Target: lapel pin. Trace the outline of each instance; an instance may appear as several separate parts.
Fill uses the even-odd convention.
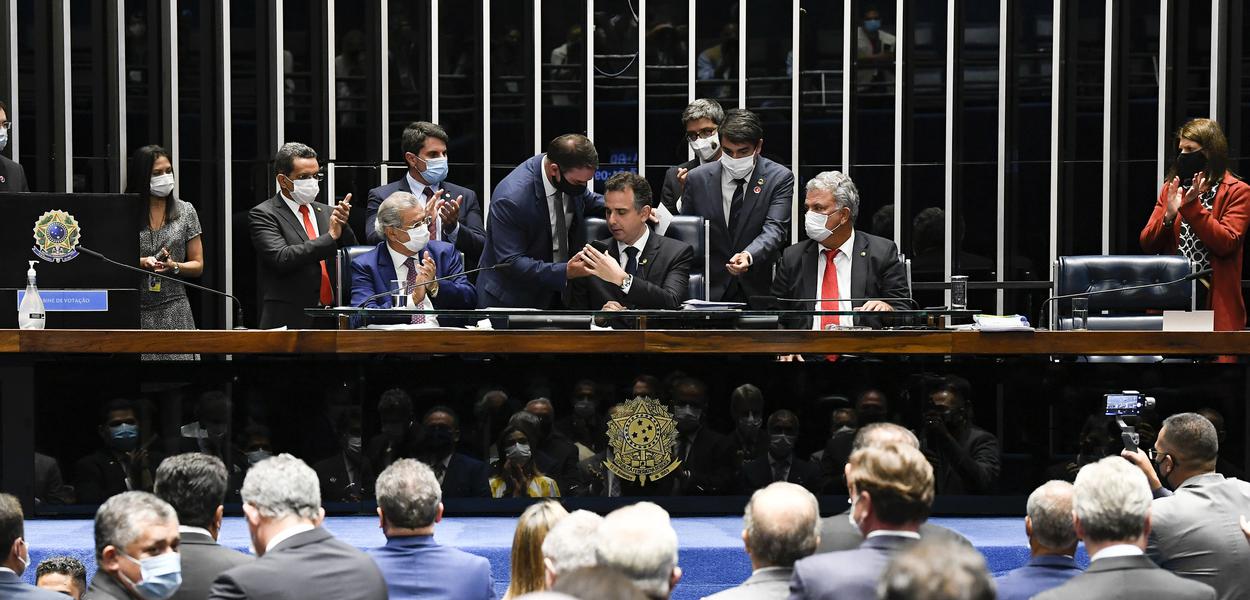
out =
[[[756,186],[753,190],[754,193],[756,194],[760,194],[762,190],[763,189],[759,186]]]
[[[865,257],[866,255],[866,251],[861,251],[860,254],[861,257]]]
[[[644,265],[647,264],[648,260],[644,258],[640,261],[640,265]]]
[[[762,177],[757,180],[757,185],[758,185],[762,186],[765,182],[765,179]]]

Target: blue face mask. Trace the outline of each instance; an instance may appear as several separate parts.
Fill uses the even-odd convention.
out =
[[[421,172],[422,178],[430,185],[435,186],[443,182],[447,177],[449,170],[448,160],[445,156],[441,158],[422,158],[426,166],[426,170]]]
[[[7,148],[8,134],[9,134],[8,129],[0,129],[0,151],[4,150],[6,146]]]
[[[123,553],[120,554],[139,565],[141,570],[141,581],[137,583],[130,582],[137,593],[145,600],[165,600],[173,596],[182,583],[180,555],[176,552],[169,552],[156,556],[137,560]]]
[[[880,30],[881,24],[881,19],[868,19],[863,22],[863,27],[866,32],[870,33],[874,33]]]
[[[112,444],[119,449],[124,450],[130,450],[136,447],[138,443],[138,425],[123,423],[109,428],[109,434]]]

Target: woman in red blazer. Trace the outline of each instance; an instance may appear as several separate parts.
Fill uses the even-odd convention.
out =
[[[1146,252],[1186,255],[1203,269],[1210,267],[1213,271],[1211,278],[1201,280],[1199,285],[1207,287],[1207,307],[1214,311],[1214,326],[1217,331],[1241,330],[1246,325],[1246,311],[1241,289],[1241,281],[1244,237],[1250,217],[1250,186],[1227,170],[1227,140],[1218,122],[1207,119],[1194,119],[1182,126],[1177,133],[1179,155],[1161,191],[1152,215],[1140,235],[1140,243]]]

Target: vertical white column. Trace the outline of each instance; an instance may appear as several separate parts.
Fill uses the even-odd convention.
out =
[[[852,116],[850,108],[852,104],[852,85],[851,74],[853,61],[857,50],[857,30],[852,21],[852,0],[843,0],[844,37],[842,79],[842,173],[850,175],[850,149],[851,125]],[[897,33],[902,34],[901,30]]]
[[[741,0],[738,4],[739,13],[738,20],[738,108],[747,109],[747,39],[748,35],[747,0]]]
[[[54,27],[63,27],[63,33],[61,39],[63,83],[62,112],[61,116],[64,124],[62,144],[65,152],[61,174],[65,192],[73,192],[73,131],[72,108],[72,66],[71,53],[72,49],[71,18],[71,8],[69,0],[61,0],[61,23],[54,23]]]
[[[1057,259],[1058,247],[1059,197],[1059,185],[1061,170],[1060,156],[1061,148],[1060,95],[1063,77],[1061,56],[1063,43],[1063,28],[1062,24],[1064,16],[1062,12],[1063,0],[1054,0],[1052,18],[1052,55],[1051,126],[1050,179],[1049,254],[1048,266]]]
[[[429,25],[430,55],[429,54],[431,79],[430,83],[431,105],[430,121],[438,124],[440,116],[440,46],[439,42],[440,24],[439,14],[440,0],[430,0],[431,4]]]
[[[895,213],[893,238],[896,243],[901,242],[902,222],[904,221],[902,203],[903,194],[904,128],[912,125],[904,122],[904,100],[907,84],[904,74],[907,57],[907,6],[906,0],[896,0],[896,13],[897,17],[895,54],[896,60],[894,71],[894,128],[893,151],[893,204]],[[851,49],[857,53],[857,40],[855,45]],[[858,28],[854,29],[857,37]]]
[[[694,101],[696,97],[697,53],[696,44],[696,0],[688,0],[687,26],[688,36],[687,42],[688,52],[688,104]],[[687,149],[688,161],[694,159],[694,152],[687,144]]]
[[[1225,96],[1227,73],[1227,63],[1226,56],[1228,20],[1226,0],[1211,0],[1210,77],[1209,118],[1222,123],[1225,119]]]
[[[276,147],[280,147],[285,141],[285,63],[284,20],[284,0],[272,0],[274,20],[273,25],[273,39],[271,49],[271,58],[274,62],[274,78],[270,83],[274,91],[273,95],[274,101],[271,111],[271,116],[276,139]]]
[[[18,4],[17,0],[7,0],[9,17],[8,28],[8,38],[9,42],[8,53],[10,58],[9,87],[12,96],[7,100],[10,112],[7,116],[10,122],[15,122],[19,111],[19,84],[18,69],[17,18]],[[20,162],[19,153],[19,146],[21,135],[20,129],[14,126],[10,131],[9,145],[13,160]]]
[[[488,219],[490,206],[491,184],[491,120],[490,116],[492,107],[491,96],[491,19],[490,0],[481,0],[481,68],[482,72],[481,87],[481,94],[483,101],[483,107],[481,115],[482,150],[482,164],[483,168],[481,193],[479,197],[483,207],[483,218],[485,223],[489,223]]]
[[[1103,94],[1103,116],[1102,139],[1103,170],[1101,180],[1102,195],[1101,210],[1101,253],[1107,255],[1111,253],[1111,208],[1112,182],[1114,170],[1112,151],[1113,145],[1113,109],[1115,73],[1114,72],[1116,43],[1116,24],[1118,9],[1117,0],[1105,0]]]
[[[379,92],[381,96],[380,143],[379,155],[382,164],[378,170],[377,185],[385,184],[387,180],[387,171],[384,164],[388,159],[390,150],[389,141],[390,132],[389,63],[389,0],[380,0],[379,23],[379,42],[380,46],[379,59],[382,63],[380,70],[380,88]]]
[[[337,73],[335,61],[336,47],[336,0],[326,0],[326,26],[324,34],[324,46],[328,55],[326,62],[325,84],[326,96],[327,140],[328,146],[325,150],[326,155],[331,160],[337,160],[337,92],[336,85]],[[337,196],[331,180],[327,189],[331,198]],[[333,169],[329,169],[332,177]]]
[[[594,66],[594,31],[595,27],[594,18],[594,0],[586,0],[586,24],[585,28],[586,34],[586,69],[585,73],[586,81],[586,99],[585,103],[586,121],[586,134],[589,139],[594,140],[594,126],[595,122],[594,115],[594,77],[595,73]],[[567,132],[559,132],[562,134]]]
[[[126,14],[121,5],[113,8],[114,21],[111,25],[114,29],[113,40],[117,41],[115,50],[117,61],[113,75],[114,83],[117,89],[117,111],[113,116],[117,121],[116,147],[114,151],[118,158],[118,188],[110,191],[122,192],[126,186],[128,171],[127,149],[128,147],[126,97],[126,61],[125,44]],[[13,94],[12,101],[15,105],[17,98],[17,88],[12,86]],[[16,55],[10,55],[14,57],[11,73],[16,73]],[[18,159],[17,150],[14,146],[13,159]],[[10,142],[14,140],[10,130]],[[13,121],[13,115],[9,115],[9,120]]]
[[[221,67],[219,97],[223,118],[222,142],[223,146],[222,163],[222,200],[223,206],[221,228],[223,236],[225,292],[229,294],[235,294],[234,277],[234,258],[233,249],[234,243],[232,221],[234,212],[233,203],[232,99],[231,36],[230,0],[222,0],[218,3],[222,54],[220,63]],[[235,312],[232,301],[227,298],[221,298],[224,308],[225,326],[228,330],[242,323],[234,323]]]
[[[1169,101],[1171,56],[1169,51],[1170,45],[1170,0],[1160,0],[1159,60],[1157,66],[1158,94],[1158,123],[1157,127],[1158,149],[1156,173],[1157,177],[1156,188],[1161,189],[1163,184],[1166,166],[1168,162],[1167,156],[1168,132],[1168,109]]]
[[[646,0],[637,0],[637,44],[636,65],[638,72],[638,86],[637,90],[638,102],[637,118],[638,122],[637,135],[637,167],[639,174],[645,177],[646,159],[646,31]]]
[[[958,30],[957,15],[957,0],[947,0],[946,31],[945,116],[944,192],[944,222],[946,244],[944,244],[944,280],[948,282],[953,274],[953,248],[957,241],[953,233],[954,213],[954,180],[955,156],[954,152],[955,118],[956,107],[955,102],[958,74],[956,37]],[[902,214],[896,205],[896,226],[900,223]],[[946,303],[950,303],[950,289],[946,293]]]
[[[165,13],[167,19],[164,25],[168,31],[168,38],[169,47],[162,49],[169,66],[166,81],[166,87],[163,91],[167,102],[169,135],[170,145],[168,149],[172,158],[171,162],[175,172],[180,172],[180,135],[179,68],[177,51],[179,47],[177,9],[177,2],[171,2],[169,8]],[[176,177],[175,188],[180,194],[180,183]]]
[[[542,98],[541,94],[542,90],[543,69],[541,16],[542,10],[542,0],[533,0],[533,8],[534,12],[532,16],[533,36],[532,52],[533,52],[533,151],[536,155],[542,152]],[[593,38],[593,32],[586,32],[586,38]]]
[[[795,177],[795,183],[792,196],[791,243],[797,243],[801,219],[797,217],[803,214],[800,204],[800,183],[799,176],[801,163],[799,138],[800,132],[800,97],[801,49],[800,38],[801,0],[792,0],[791,9],[792,16],[791,31],[792,44],[791,49],[791,80],[790,84],[791,100],[791,153],[792,159],[791,170]]]
[[[1005,253],[1006,193],[1007,155],[1007,119],[1009,68],[1008,61],[1010,40],[1009,0],[999,0],[999,35],[997,124],[998,130],[997,147],[996,200],[997,227],[995,244],[996,268],[996,281],[1001,282],[1005,281]],[[1001,288],[996,291],[996,314],[1003,314],[1005,298],[1004,292]]]

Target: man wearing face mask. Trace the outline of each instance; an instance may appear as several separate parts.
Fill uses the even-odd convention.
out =
[[[768,449],[765,457],[746,462],[742,467],[740,475],[740,493],[749,494],[774,482],[788,482],[803,486],[814,493],[818,491],[820,475],[818,465],[794,456],[794,449],[798,438],[799,422],[797,415],[791,411],[783,409],[774,412],[769,416],[767,429]]]
[[[399,458],[413,458],[417,431],[412,398],[401,388],[393,388],[382,392],[377,405],[378,414],[380,419],[380,432],[371,438],[365,445],[365,454],[372,465],[380,471]]]
[[[735,109],[727,112],[719,129],[722,152],[719,160],[695,169],[688,174],[681,206],[681,214],[703,216],[710,224],[710,300],[745,302],[750,296],[766,294],[771,280],[773,265],[789,240],[794,176],[787,168],[762,156],[763,129],[758,116],[747,110]]]
[[[87,597],[93,600],[166,600],[176,593],[182,582],[179,523],[174,509],[167,503],[151,493],[134,491],[113,496],[97,510],[94,526],[97,570],[89,586]]]
[[[744,384],[734,389],[730,398],[730,413],[735,425],[734,432],[729,436],[734,453],[735,466],[763,457],[768,448],[768,439],[766,435],[760,435],[763,423],[764,400],[761,390],[753,384]]]
[[[560,432],[554,428],[554,409],[549,398],[541,397],[529,401],[521,413],[515,414],[510,421],[514,424],[522,420],[529,422],[539,437],[531,439],[531,443],[538,456],[538,463],[545,473],[555,479],[565,493],[571,495],[577,493],[577,465],[580,454],[575,444]]]
[[[1156,564],[1182,577],[1210,585],[1221,600],[1250,597],[1250,580],[1244,575],[1246,546],[1238,526],[1242,515],[1250,515],[1250,483],[1226,477],[1214,471],[1219,452],[1218,434],[1213,424],[1198,413],[1180,413],[1166,418],[1150,453],[1122,451],[1122,455],[1135,465],[1145,474],[1155,498],[1151,505],[1150,527],[1146,553]]]
[[[992,434],[975,426],[972,422],[972,413],[970,404],[971,386],[965,378],[951,375],[943,378],[930,393],[924,412],[924,432],[920,437],[921,449],[932,464],[938,493],[952,495],[989,494],[994,491],[1000,471],[999,441]]]
[[[816,174],[806,185],[805,229],[808,239],[786,249],[778,264],[772,286],[772,296],[796,299],[822,299],[818,308],[814,302],[795,303],[792,307],[810,310],[882,312],[908,308],[909,304],[905,268],[898,258],[897,248],[893,242],[856,229],[854,223],[859,211],[859,193],[852,180],[837,170]],[[824,330],[841,326],[864,324],[874,325],[880,321],[845,315],[785,317],[782,324],[787,328]],[[883,300],[861,300],[864,298],[883,298]]]
[[[449,171],[448,152],[449,136],[440,125],[419,120],[407,126],[402,134],[401,149],[408,170],[403,178],[370,190],[366,212],[366,236],[368,243],[377,244],[389,239],[384,232],[376,226],[376,216],[382,202],[396,192],[407,192],[413,195],[433,219],[428,225],[429,239],[447,242],[463,253],[465,262],[475,264],[480,256],[485,237],[481,207],[476,192],[447,181]]]
[[[110,496],[130,490],[151,491],[153,483],[153,470],[163,457],[147,448],[152,440],[142,445],[138,417],[134,404],[126,399],[115,399],[106,403],[101,411],[101,420],[97,431],[105,447],[79,460],[76,465],[75,488],[79,502],[91,504],[102,502]]]
[[[489,466],[483,462],[455,451],[460,435],[459,422],[456,413],[448,406],[436,405],[428,410],[422,420],[422,434],[417,446],[417,459],[430,466],[439,482],[444,497],[490,497]]]
[[[392,308],[392,291],[397,280],[409,293],[406,301],[409,307],[426,310],[445,309],[473,309],[476,305],[476,291],[464,273],[463,263],[457,250],[448,242],[429,239],[428,225],[432,217],[416,197],[408,192],[395,192],[378,206],[375,227],[387,238],[373,249],[353,259],[351,305],[373,308]],[[438,316],[430,314],[413,314],[399,319],[412,324],[439,325]]]
[[[882,21],[880,12],[876,7],[870,6],[865,9],[862,22],[857,29],[857,62],[856,80],[860,90],[873,89],[873,83],[881,84],[876,91],[887,92],[892,90],[891,72],[888,68],[894,62],[896,45],[896,36],[881,30]]]
[[[485,269],[478,276],[478,307],[523,307],[543,309],[563,306],[561,294],[569,281],[592,274],[577,253],[586,243],[582,224],[587,215],[603,215],[604,199],[588,187],[598,166],[598,154],[592,142],[581,134],[566,134],[551,140],[546,153],[535,156],[516,168],[497,185],[491,197],[488,232],[479,266]]]
[[[682,121],[685,127],[685,138],[694,156],[690,161],[669,168],[666,172],[659,199],[660,205],[673,215],[680,214],[680,202],[683,194],[688,173],[697,167],[708,163],[718,161],[721,155],[720,139],[718,131],[726,113],[716,100],[709,98],[699,98],[690,103],[683,112]]]
[[[675,450],[676,457],[683,462],[674,473],[665,478],[673,480],[672,495],[715,495],[728,493],[733,483],[733,463],[729,458],[732,452],[729,438],[704,426],[704,415],[708,406],[706,386],[694,378],[683,378],[674,382],[671,389],[671,408],[678,432],[678,437]]]
[[[328,268],[339,247],[356,245],[356,237],[347,223],[351,207],[349,194],[333,208],[314,201],[319,194],[322,175],[315,150],[303,144],[289,141],[279,149],[273,161],[278,194],[253,208],[249,213],[250,236],[258,257],[258,286],[263,302],[260,319],[261,329],[284,327],[302,329],[318,326],[328,328],[334,325],[333,319],[316,322],[305,314],[305,308],[335,305],[336,269]]]
[[[372,496],[374,471],[363,455],[361,412],[358,407],[353,407],[340,415],[338,422],[338,430],[341,452],[315,464],[314,468],[319,478],[323,502],[357,502]]]
[[[603,449],[605,442],[606,421],[599,413],[599,405],[596,382],[589,380],[581,380],[574,384],[570,400],[572,413],[556,421],[555,428],[577,446],[579,460],[584,460]]]
[[[23,574],[31,565],[30,550],[24,536],[24,525],[22,508],[18,500],[12,495],[0,493],[0,553],[0,592],[0,597],[9,600],[65,600],[65,596],[26,584],[21,578]]]
[[[30,192],[23,167],[18,163],[0,154],[0,192]],[[9,118],[8,106],[0,100],[0,151],[4,150],[8,144],[10,134],[12,130],[12,123]]]

